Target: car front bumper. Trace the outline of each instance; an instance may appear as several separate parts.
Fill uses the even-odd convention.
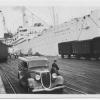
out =
[[[38,92],[47,91],[48,92],[60,89],[62,89],[66,86],[62,85],[64,86],[59,86],[51,88],[47,88],[39,89],[33,89],[32,91],[33,93]]]

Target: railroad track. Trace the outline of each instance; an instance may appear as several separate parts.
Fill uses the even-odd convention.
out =
[[[15,93],[19,94],[18,93],[22,94],[20,93],[24,94],[22,93],[27,93],[27,91],[25,90],[26,89],[20,86],[18,80],[19,82],[17,74],[17,71],[16,71],[8,66],[9,65],[4,64],[0,64],[0,70],[1,74],[0,72],[4,85],[7,92],[8,93],[17,94]]]
[[[67,86],[65,86],[66,91],[67,89],[70,90],[71,90],[71,92],[73,92],[75,94],[87,94],[87,93],[77,89]],[[70,92],[68,93],[70,94]],[[72,94],[72,93],[71,93],[71,94]]]
[[[16,92],[14,84],[12,83],[10,78],[9,77],[9,76],[5,71],[2,75],[2,80],[4,81],[4,85],[7,93],[17,94],[16,93],[18,92]]]
[[[7,64],[1,64],[3,67],[2,67],[2,71],[5,71],[6,73],[9,73],[12,74],[14,78],[15,77],[15,78],[18,77],[16,75],[17,74],[17,71],[14,70],[13,68],[10,68],[9,66],[12,66],[8,64],[8,65]],[[8,65],[9,65],[9,66]],[[1,66],[0,66],[1,67]],[[13,72],[13,73],[12,72]]]
[[[15,88],[16,88],[12,82],[12,80],[9,78],[9,74],[13,75],[13,77],[16,77],[17,76],[11,73],[9,73],[9,71],[13,71],[13,69],[8,67],[7,67],[8,69],[3,69],[3,71],[7,71],[3,73],[3,76],[2,77],[4,77],[7,82],[7,83],[9,86],[8,87],[9,89],[7,90],[7,89],[6,89],[8,93],[13,93],[13,94],[16,94],[17,93]],[[76,89],[70,84],[70,86],[67,85],[67,84],[65,84],[65,89],[64,90],[66,90],[64,92],[69,94],[71,93],[71,94],[88,94],[80,90]],[[2,64],[2,66],[5,66],[6,67],[6,64]],[[16,73],[16,72],[13,72]],[[8,91],[8,90],[10,90]],[[67,91],[67,90],[69,90]],[[8,64],[9,65],[9,64]],[[67,83],[67,82],[66,82]],[[68,92],[69,91],[69,92]]]

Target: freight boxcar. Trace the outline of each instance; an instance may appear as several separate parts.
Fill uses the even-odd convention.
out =
[[[72,55],[76,57],[78,60],[80,57],[84,57],[88,59],[92,57],[93,57],[97,59],[100,57],[100,37],[97,37],[92,39],[86,40],[75,41],[63,42],[58,44],[59,52],[59,53],[62,57],[63,59],[65,54],[66,55],[69,57]]]
[[[61,54],[61,56],[63,59],[65,55],[67,55],[69,59],[71,57],[72,53],[72,43],[75,41],[71,41],[69,42],[63,42],[58,44],[58,48],[59,50],[58,49],[60,56]]]
[[[78,41],[74,42],[72,46],[73,54],[74,56],[75,54],[76,58],[84,57],[88,59],[89,58],[93,55],[92,48],[92,40],[80,40],[82,41]]]
[[[93,54],[93,55],[97,60],[100,56],[100,37],[95,37],[97,38],[93,38],[92,42]]]
[[[0,62],[5,61],[7,60],[8,56],[8,46],[4,44],[1,42],[0,43]]]

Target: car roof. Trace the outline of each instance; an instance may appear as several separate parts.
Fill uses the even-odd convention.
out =
[[[23,61],[29,62],[32,61],[43,61],[43,60],[47,61],[49,60],[45,57],[41,56],[28,56],[26,57],[19,57],[18,59],[22,60]]]

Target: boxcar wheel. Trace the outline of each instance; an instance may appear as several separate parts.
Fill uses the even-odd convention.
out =
[[[62,58],[64,58],[64,55],[61,55]]]
[[[68,59],[72,58],[71,57],[71,55],[68,55]]]
[[[77,55],[76,58],[78,60],[80,60],[80,56]]]
[[[97,62],[99,59],[99,57],[96,57]]]
[[[86,60],[91,60],[90,57],[86,57]]]

